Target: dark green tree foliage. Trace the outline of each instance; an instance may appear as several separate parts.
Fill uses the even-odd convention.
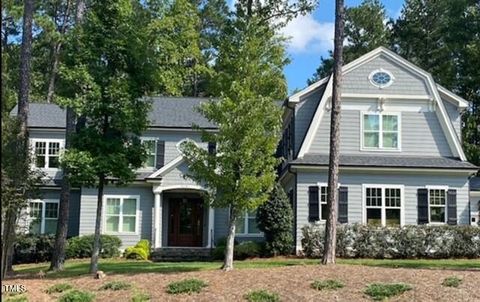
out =
[[[259,229],[265,234],[266,244],[266,251],[270,254],[275,256],[280,255],[286,255],[291,254],[293,245],[293,211],[290,202],[281,185],[277,183],[267,202],[264,203],[258,207],[256,219],[257,219]]]
[[[345,31],[344,62],[348,63],[368,52],[380,46],[388,47],[390,43],[390,32],[389,28],[385,22],[387,18],[385,8],[379,0],[364,0],[358,7],[351,7],[346,9]],[[333,67],[333,52],[330,51],[328,58],[321,57],[321,62],[312,78],[307,81],[309,85],[331,74]]]
[[[61,69],[61,94],[58,99],[63,105],[73,107],[78,114],[86,117],[87,122],[84,128],[79,130],[72,138],[72,148],[65,153],[62,164],[71,171],[71,182],[84,186],[98,186],[98,200],[94,247],[92,255],[91,271],[96,272],[99,252],[99,244],[103,191],[108,179],[114,179],[117,184],[126,184],[135,178],[135,169],[141,167],[145,156],[145,151],[140,141],[139,137],[148,125],[147,114],[151,104],[143,98],[152,88],[152,52],[145,27],[140,26],[133,9],[132,2],[128,0],[91,1],[87,14],[81,26],[75,29],[69,40],[70,49],[64,65]]]

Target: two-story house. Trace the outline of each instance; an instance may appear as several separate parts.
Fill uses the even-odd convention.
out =
[[[343,67],[343,86],[341,98],[339,198],[338,217],[339,223],[360,223],[387,226],[399,226],[415,224],[469,224],[471,211],[469,200],[469,177],[477,171],[478,167],[468,163],[461,146],[461,115],[468,105],[467,101],[435,83],[430,74],[390,51],[381,47],[370,52]],[[296,251],[301,249],[301,228],[310,223],[322,223],[326,220],[331,97],[333,77],[327,77],[288,98],[285,102],[283,146],[282,154],[287,158],[279,178],[292,200],[296,219],[295,223]]]
[[[435,83],[431,75],[384,48],[379,48],[344,66],[340,144],[340,179],[339,222],[397,226],[412,224],[469,224],[472,210],[469,201],[469,178],[478,168],[467,162],[461,146],[461,115],[468,105],[466,101]],[[192,128],[192,123],[210,131],[216,131],[216,127],[201,116],[194,108],[206,99],[153,97],[153,107],[149,117],[151,127],[142,135],[150,153],[144,168],[138,170],[136,181],[125,187],[110,185],[105,189],[102,233],[118,235],[122,239],[124,247],[133,245],[142,238],[150,240],[154,248],[173,247],[188,247],[209,248],[227,234],[228,210],[212,208],[202,200],[203,186],[184,177],[189,168],[179,150],[179,143],[189,138],[213,153],[216,146],[201,141],[200,133]],[[328,77],[289,97],[284,103],[284,132],[279,151],[286,160],[280,168],[279,178],[291,200],[295,215],[296,250],[301,251],[301,228],[310,223],[321,223],[325,220],[329,145],[330,98],[332,91],[332,79]],[[32,232],[53,233],[56,227],[61,177],[58,161],[65,137],[65,111],[54,104],[30,104],[29,129],[36,166],[47,172],[50,180],[42,189],[44,198],[30,202],[30,214],[38,219],[30,227]],[[70,208],[69,237],[94,233],[97,189],[81,187],[74,190]],[[255,213],[245,213],[237,226],[237,240],[257,240],[263,238],[256,225]]]

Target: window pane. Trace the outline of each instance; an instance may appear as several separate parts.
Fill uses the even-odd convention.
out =
[[[366,191],[366,205],[369,206],[382,206],[382,199],[381,192],[381,188],[367,188]]]
[[[255,218],[249,218],[248,221],[248,233],[251,234],[256,234],[260,233],[259,229],[258,228],[257,223]]]
[[[327,201],[327,187],[323,186],[321,188],[320,202],[322,203],[326,203]]]
[[[46,161],[45,156],[37,155],[36,154],[35,160],[35,164],[37,168],[43,168],[45,167],[45,163]]]
[[[431,207],[430,210],[430,221],[433,222],[439,222],[444,223],[445,221],[445,207]]]
[[[60,147],[60,143],[58,142],[50,142],[49,145],[49,155],[58,155],[59,153]]]
[[[49,163],[48,167],[51,168],[58,168],[59,166],[59,157],[57,156],[49,156]]]
[[[128,217],[123,217],[123,223],[122,227],[123,227],[122,231],[125,232],[135,232],[136,218],[137,217],[130,217],[126,216]]]
[[[245,233],[245,219],[243,215],[237,219],[236,226],[236,233],[241,234]]]
[[[40,219],[35,219],[30,223],[29,228],[29,232],[33,234],[40,234],[41,232],[41,223]]]
[[[45,205],[45,218],[57,218],[58,216],[58,203],[53,203],[47,202]]]
[[[385,191],[385,203],[386,207],[400,207],[401,205],[401,193],[400,189],[394,189],[386,188]]]
[[[371,225],[375,225],[380,226],[381,224],[381,209],[367,209],[367,224]]]
[[[386,209],[386,225],[389,226],[399,226],[400,224],[400,209]]]
[[[145,147],[147,153],[147,157],[145,163],[145,167],[154,167],[155,165],[155,146],[156,142],[153,140],[145,140],[147,141],[143,141],[143,143]]]
[[[108,216],[106,222],[106,231],[109,232],[118,232],[119,230],[119,217],[117,216]]]
[[[383,133],[383,147],[386,148],[398,148],[398,133]]]
[[[41,217],[42,207],[42,203],[36,202],[30,202],[30,206],[29,213],[30,211],[30,216],[34,218],[39,218]]]
[[[154,167],[155,165],[155,156],[153,153],[152,155],[148,155],[145,163],[145,167]]]
[[[398,129],[398,117],[394,115],[383,115],[382,117],[382,121],[383,131],[397,131]]]
[[[46,142],[36,142],[35,145],[35,154],[38,155],[45,155],[46,153]]]
[[[321,220],[326,220],[328,215],[327,204],[321,204]]]
[[[47,234],[54,234],[56,233],[57,223],[57,219],[46,219],[45,222],[45,228],[44,233]]]
[[[368,132],[364,133],[364,147],[379,147],[379,133],[366,133]]]
[[[123,215],[136,215],[136,199],[126,198],[123,201]]]
[[[107,201],[106,214],[117,214],[117,216],[120,212],[120,199],[116,198],[108,198]]]
[[[379,130],[379,115],[370,115],[366,114],[365,116],[364,114],[364,130]]]

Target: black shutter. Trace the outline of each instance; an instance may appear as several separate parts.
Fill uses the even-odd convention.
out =
[[[339,188],[339,193],[338,214],[338,222],[341,223],[348,223],[348,187],[343,187],[343,186]]]
[[[417,200],[418,220],[418,224],[426,224],[429,222],[428,211],[428,191],[426,188],[422,188],[417,190]]]
[[[208,145],[208,150],[209,154],[216,154],[216,143],[214,142],[209,142]]]
[[[290,204],[293,210],[294,206],[294,193],[293,189],[290,189],[288,193],[288,197]]]
[[[456,198],[457,192],[453,189],[449,189],[447,193],[447,223],[450,225],[456,225],[457,223],[457,202]]]
[[[309,212],[308,221],[311,222],[318,221],[319,219],[319,190],[318,186],[310,186],[309,189]]]
[[[157,142],[156,159],[156,168],[159,169],[164,166],[165,154],[165,141],[158,140]]]

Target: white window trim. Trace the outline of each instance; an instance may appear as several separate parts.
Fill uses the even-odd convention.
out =
[[[400,189],[401,198],[400,199],[401,204],[400,209],[400,226],[405,226],[405,202],[404,185],[388,184],[362,184],[362,223],[367,225],[367,216],[366,193],[366,188],[382,188],[382,207],[376,207],[381,209],[381,218],[382,226],[386,226],[386,209],[387,209],[385,201],[385,188],[392,189]],[[374,207],[368,207],[371,208],[376,208]],[[390,208],[392,207],[387,207]]]
[[[157,144],[158,138],[156,137],[141,137],[140,139],[142,144],[146,141],[154,141],[154,156],[155,154],[154,161],[154,165],[151,167],[143,166],[137,169],[137,170],[142,171],[152,171],[156,169],[157,159]]]
[[[248,219],[249,221],[248,211],[245,211],[243,215],[242,214],[244,221],[244,232],[242,233],[237,233],[237,231],[235,232],[235,236],[238,237],[262,237],[264,236],[263,232],[255,233],[248,233],[248,222],[249,224]],[[238,218],[241,219],[242,219],[242,217]]]
[[[121,235],[140,235],[139,232],[140,210],[139,211],[140,201],[140,195],[104,195],[103,199],[102,220],[102,232],[100,232],[104,234]],[[120,199],[119,227],[119,232],[106,232],[106,217],[107,199],[111,199]],[[136,199],[135,228],[135,232],[123,232],[123,199]]]
[[[31,223],[33,223],[33,217],[30,216],[30,212],[31,208],[30,207],[30,203],[38,203],[42,204],[42,207],[40,221],[40,234],[45,234],[45,223],[46,219],[54,220],[51,218],[47,218],[45,217],[46,207],[46,203],[56,203],[57,205],[57,217],[58,218],[54,219],[58,221],[59,215],[59,200],[53,199],[31,199],[33,200],[29,200],[29,204],[27,213],[28,215],[28,233]]]
[[[62,139],[45,139],[34,138],[30,139],[30,144],[32,152],[32,156],[34,157],[34,161],[32,163],[32,168],[35,169],[41,169],[47,171],[57,171],[62,169],[60,167],[56,168],[53,168],[49,167],[49,144],[51,143],[55,143],[55,142],[59,143],[59,158],[61,157],[64,150],[64,140]],[[39,142],[45,142],[46,144],[45,157],[45,167],[36,167],[35,159],[36,153],[36,143]]]
[[[401,142],[402,134],[401,112],[385,111],[360,111],[360,121],[361,125],[360,130],[360,151],[387,152],[402,152],[402,146]],[[379,147],[364,147],[364,115],[379,115]],[[398,135],[397,139],[398,141],[397,148],[387,148],[383,147],[383,115],[390,115],[397,116],[398,129],[397,133]]]
[[[392,85],[395,80],[395,78],[391,72],[382,68],[381,68],[374,70],[369,74],[368,79],[372,85],[381,89],[386,88]],[[373,76],[377,73],[380,73],[379,72],[385,73],[389,75],[390,76],[390,80],[388,83],[384,84],[379,84],[374,82],[373,80]]]
[[[431,225],[446,225],[448,220],[448,210],[447,206],[448,198],[448,194],[449,186],[441,185],[428,185],[424,187],[427,189],[428,214],[428,224]],[[444,222],[431,222],[431,214],[430,195],[430,190],[444,190],[445,192],[445,204],[444,206],[445,210],[445,217]],[[436,207],[442,207],[440,206],[433,206]]]

